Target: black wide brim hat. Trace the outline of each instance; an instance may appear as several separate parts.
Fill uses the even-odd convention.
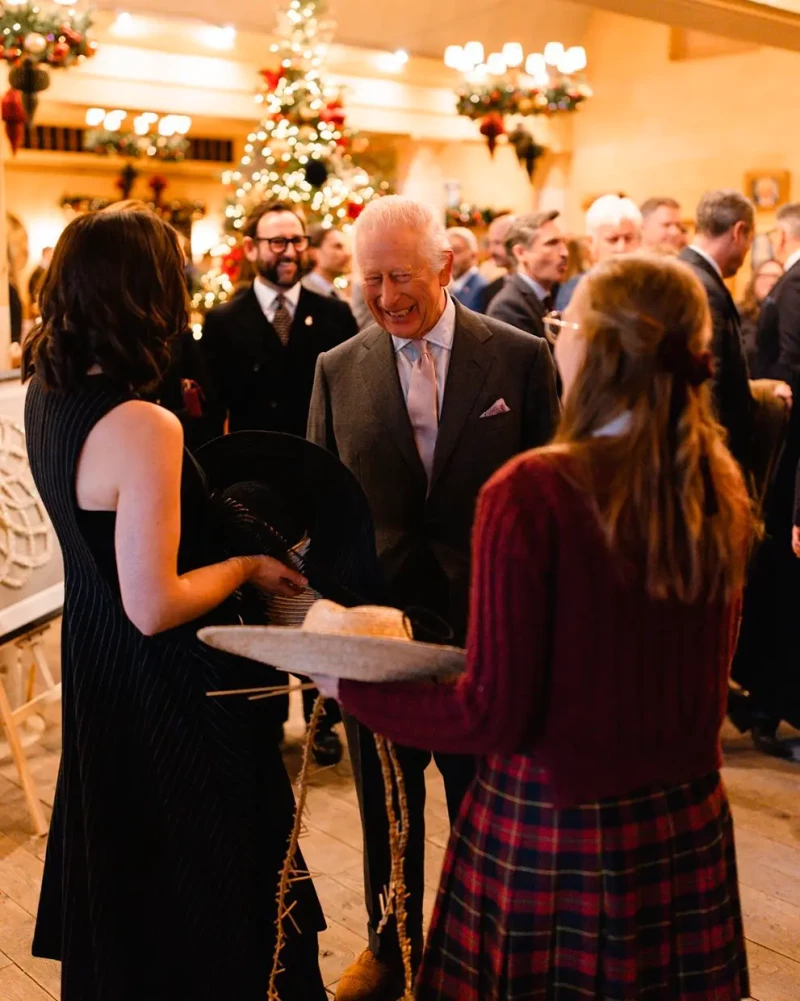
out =
[[[313,443],[293,435],[262,431],[241,431],[215,439],[197,450],[195,457],[204,474],[217,517],[214,530],[224,537],[218,541],[233,555],[267,554],[286,561],[286,551],[307,534],[310,541],[309,564],[303,568],[312,586],[323,595],[348,605],[381,600],[373,523],[367,499],[358,481],[336,456]]]

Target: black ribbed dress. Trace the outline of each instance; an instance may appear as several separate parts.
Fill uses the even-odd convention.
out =
[[[80,511],[74,489],[76,465],[88,433],[105,414],[132,395],[97,375],[69,394],[48,393],[35,376],[29,385],[24,416],[32,475],[56,530],[65,565],[65,599],[62,636],[63,750],[34,943],[34,954],[62,960],[62,1001],[264,1001],[272,957],[276,884],[292,820],[293,798],[289,779],[258,705],[239,698],[207,699],[206,690],[263,684],[264,673],[253,663],[210,651],[195,638],[200,621],[148,639],[131,624],[121,604],[114,549],[115,514]],[[323,1001],[325,994],[318,971],[316,931],[325,926],[311,881],[294,884],[298,901],[293,913],[305,934],[290,933],[279,983],[282,1001]],[[186,453],[182,477],[182,522],[179,569],[182,573],[210,562],[209,509],[201,472]],[[224,608],[209,619],[227,621]]]

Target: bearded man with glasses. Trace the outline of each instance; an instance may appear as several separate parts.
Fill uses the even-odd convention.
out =
[[[207,313],[199,346],[204,356],[209,384],[202,387],[204,415],[212,439],[226,431],[263,430],[305,437],[317,357],[358,333],[355,319],[346,303],[302,288],[303,258],[309,244],[304,222],[289,204],[263,202],[250,213],[243,227],[243,252],[256,274],[251,287]],[[337,764],[343,754],[340,739],[331,726],[340,719],[336,705],[332,702],[313,746],[314,758],[322,765]],[[276,718],[276,741],[283,739],[281,723],[286,721],[288,702],[283,696],[271,700]],[[307,721],[314,701],[314,692],[304,692],[304,708]]]

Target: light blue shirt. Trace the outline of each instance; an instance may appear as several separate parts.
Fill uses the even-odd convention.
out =
[[[454,302],[448,294],[446,306],[438,322],[422,339],[427,341],[434,361],[436,372],[439,415],[442,411],[445,387],[453,345],[456,315]],[[404,397],[407,404],[410,379],[413,366],[420,356],[419,340],[402,338],[392,335],[399,378]]]
[[[537,282],[537,281],[526,274],[521,269],[517,273],[523,281],[531,287],[540,301],[541,301],[552,294]]]

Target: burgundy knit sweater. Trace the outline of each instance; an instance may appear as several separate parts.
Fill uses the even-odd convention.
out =
[[[584,496],[562,474],[569,457],[528,453],[508,463],[484,488],[479,499],[473,541],[473,579],[466,674],[455,684],[413,683],[372,684],[344,681],[339,688],[343,706],[371,729],[399,743],[436,751],[479,755],[524,753],[546,771],[551,801],[561,807],[617,796],[658,784],[676,785],[716,770],[721,764],[719,734],[725,711],[728,672],[735,641],[739,602],[689,605],[651,599],[621,571]]]

